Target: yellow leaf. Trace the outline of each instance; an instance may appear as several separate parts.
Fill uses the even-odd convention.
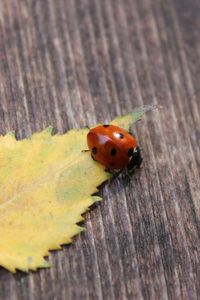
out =
[[[87,149],[86,138],[88,129],[76,130],[72,130],[63,135],[51,135],[52,129],[48,128],[41,132],[33,134],[32,138],[17,141],[12,133],[0,137],[0,254],[0,265],[13,272],[17,269],[25,271],[31,270],[35,270],[40,267],[48,267],[49,263],[43,258],[49,255],[49,250],[60,249],[61,244],[66,244],[71,242],[73,236],[79,233],[84,229],[76,224],[83,220],[82,214],[95,202],[102,198],[93,195],[98,191],[98,186],[108,179],[111,175],[104,171],[104,167],[92,160],[89,152],[82,152],[82,150]],[[127,129],[130,125],[144,114],[148,110],[152,109],[152,107],[136,109],[136,112],[120,118],[116,118],[112,123],[123,126]]]

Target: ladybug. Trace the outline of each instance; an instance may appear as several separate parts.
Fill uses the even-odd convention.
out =
[[[139,168],[142,162],[142,156],[141,158],[140,148],[138,147],[136,139],[129,133],[123,129],[117,126],[113,125],[101,125],[91,129],[87,135],[87,141],[88,147],[91,153],[92,158],[97,161],[103,165],[108,169],[113,169],[120,170],[127,166],[129,171]]]

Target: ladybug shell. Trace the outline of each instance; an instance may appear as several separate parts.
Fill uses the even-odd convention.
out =
[[[87,135],[87,139],[88,147],[91,152],[92,158],[97,161],[103,165],[107,168],[112,169],[121,169],[128,165],[130,158],[133,154],[134,150],[137,146],[137,143],[135,138],[123,129],[117,126],[111,125],[102,125],[91,129]]]

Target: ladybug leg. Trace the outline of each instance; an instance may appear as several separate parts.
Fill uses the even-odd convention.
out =
[[[91,155],[92,159],[95,161],[97,161],[92,154]]]
[[[84,149],[86,150],[81,150],[81,152],[89,152],[91,150],[88,149]]]
[[[131,172],[135,170],[135,169],[140,167],[142,163],[143,160],[141,156],[141,151],[139,147],[137,147],[135,152],[133,154],[128,165],[128,171]]]

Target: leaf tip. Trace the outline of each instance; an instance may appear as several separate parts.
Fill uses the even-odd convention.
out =
[[[78,225],[79,233],[77,234],[83,233],[81,232],[86,232],[86,228],[79,226]]]
[[[94,203],[102,201],[102,197],[98,196],[92,196],[93,201]]]

